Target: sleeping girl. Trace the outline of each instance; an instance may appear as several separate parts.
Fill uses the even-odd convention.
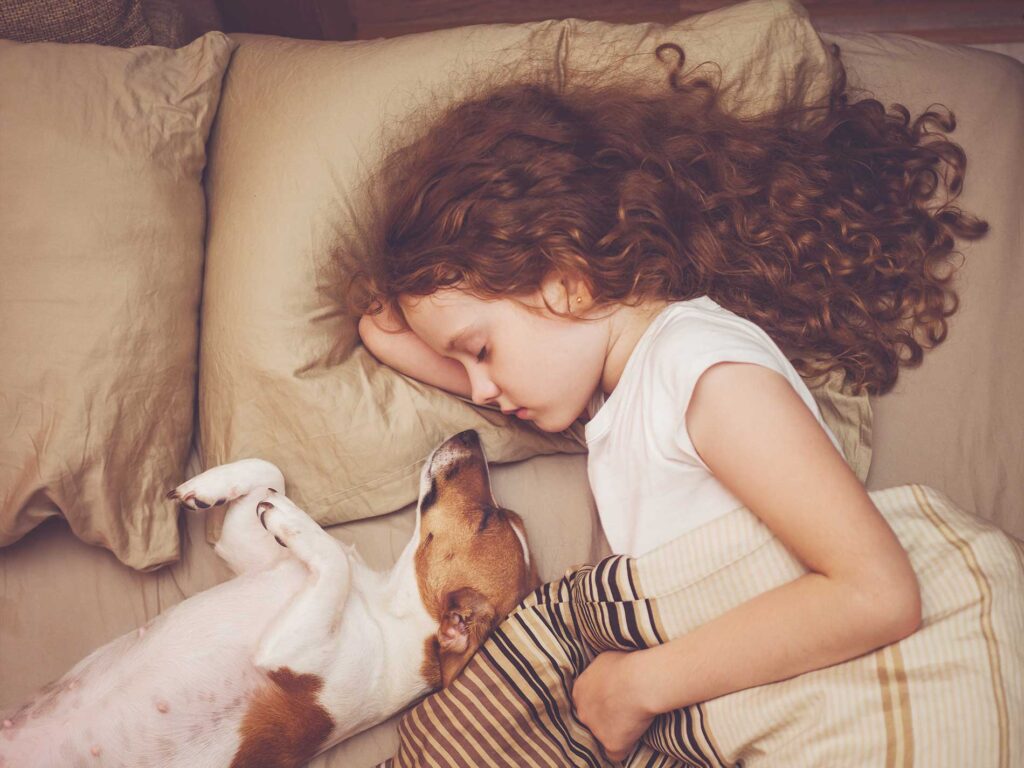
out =
[[[478,695],[480,744],[493,765],[520,765],[525,757],[502,757],[484,731],[518,733],[523,744],[535,743],[536,764],[589,764],[670,756],[685,764],[883,765],[892,749],[892,701],[877,693],[882,668],[908,686],[935,684],[947,698],[979,678],[998,683],[1006,723],[1022,721],[1022,580],[1011,538],[948,505],[940,516],[949,530],[970,529],[990,542],[990,563],[1006,565],[991,621],[1010,637],[995,673],[985,644],[949,645],[949,658],[918,661],[911,639],[926,636],[959,609],[937,597],[943,526],[913,540],[914,527],[945,502],[935,490],[906,485],[900,494],[869,493],[851,469],[804,382],[810,376],[839,372],[851,392],[881,395],[893,389],[901,366],[919,366],[924,351],[942,342],[958,302],[952,281],[956,240],[982,237],[988,224],[954,206],[967,166],[963,151],[945,135],[956,127],[948,110],[912,115],[902,106],[849,98],[842,66],[827,103],[741,119],[724,110],[717,87],[698,75],[684,76],[682,49],[666,43],[655,54],[676,56],[663,95],[642,95],[619,83],[557,90],[541,83],[498,85],[452,106],[415,142],[389,154],[377,178],[383,204],[376,213],[377,251],[356,280],[361,339],[379,360],[403,373],[553,433],[585,420],[589,481],[613,557],[540,588],[467,668],[467,688],[514,686],[510,676],[483,674],[518,647],[520,675],[550,663],[556,675],[497,698]],[[976,755],[992,755],[991,731],[936,717],[928,726]],[[829,668],[867,682],[864,695],[835,704]],[[405,729],[400,763],[445,764],[438,753],[414,748]],[[828,746],[833,735],[855,726],[863,730],[856,749]],[[750,572],[742,579],[714,580],[742,559]],[[457,737],[471,751],[473,724],[464,721]],[[713,703],[733,701],[730,713],[715,714]],[[546,763],[541,743],[560,745]],[[900,650],[900,664],[877,661]],[[697,610],[702,595],[719,607]],[[801,680],[798,697],[784,682]]]

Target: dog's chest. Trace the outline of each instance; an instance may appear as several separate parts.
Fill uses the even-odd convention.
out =
[[[426,641],[436,633],[437,625],[424,608],[414,581],[398,585],[381,581],[381,576],[357,567],[353,573],[353,587],[344,611],[338,633],[338,652],[325,679],[320,699],[329,712],[335,715],[337,726],[331,742],[346,738],[389,716],[428,690],[422,671]]]

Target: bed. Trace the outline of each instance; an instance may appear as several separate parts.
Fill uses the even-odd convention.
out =
[[[968,171],[961,206],[988,219],[992,229],[984,239],[963,247],[964,261],[957,283],[963,306],[952,319],[949,340],[927,354],[921,367],[902,371],[894,392],[870,400],[873,417],[863,438],[871,444],[871,464],[866,483],[870,491],[913,482],[938,488],[959,505],[1024,538],[1024,410],[1020,396],[1024,365],[1024,76],[1023,64],[998,54],[892,34],[824,34],[823,41],[839,45],[853,85],[864,87],[887,103],[899,100],[915,114],[934,102],[945,103],[957,116],[954,138],[967,151]],[[110,551],[81,542],[58,516],[48,520],[16,543],[0,550],[0,708],[9,707],[61,673],[92,649],[140,625],[168,607],[231,576],[214,554],[205,520],[198,515],[180,515],[180,560],[147,573],[127,568]],[[227,212],[248,190],[232,185],[226,162],[237,157],[240,126],[265,105],[278,104],[277,110],[313,109],[339,98],[325,64],[338,43],[298,41],[255,35],[234,35],[235,50],[209,147],[206,280],[225,267],[217,250],[231,233]],[[584,453],[553,452],[491,466],[495,495],[501,504],[520,512],[526,520],[542,578],[554,579],[572,565],[595,561],[608,552],[588,486]],[[394,561],[412,533],[414,509],[408,502],[399,510],[329,527],[333,536],[356,544],[369,564],[384,569]],[[318,757],[310,764],[317,767],[372,765],[395,753],[397,716]],[[193,475],[230,446],[211,438],[205,446],[198,428],[184,477]],[[284,98],[288,80],[268,75],[304,65],[313,73],[304,101]],[[417,36],[421,48],[458,39]],[[301,132],[302,114],[288,111],[289,121]],[[200,363],[211,358],[204,347]]]

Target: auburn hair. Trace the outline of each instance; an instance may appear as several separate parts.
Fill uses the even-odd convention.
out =
[[[873,97],[852,100],[837,46],[832,47],[836,75],[826,99],[813,106],[790,105],[751,117],[732,113],[724,106],[721,89],[699,68],[684,74],[684,50],[672,43],[658,46],[654,55],[675,54],[666,89],[645,92],[620,81],[562,87],[546,82],[500,82],[444,108],[414,140],[388,152],[367,187],[374,191],[355,268],[348,268],[347,301],[353,314],[379,313],[385,306],[402,320],[399,296],[425,296],[455,286],[485,300],[533,295],[549,274],[572,274],[584,280],[597,308],[652,300],[683,300],[704,295],[763,328],[805,378],[839,371],[852,392],[886,393],[894,386],[900,365],[919,366],[924,350],[942,342],[959,301],[952,284],[956,238],[975,239],[987,232],[988,223],[955,207],[966,168],[965,152],[945,135],[956,128],[953,113],[937,104],[915,117],[901,104],[886,108]]]

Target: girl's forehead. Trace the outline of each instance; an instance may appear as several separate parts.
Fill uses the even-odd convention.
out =
[[[426,296],[408,297],[400,297],[399,302],[408,321],[434,327],[462,326],[471,323],[482,326],[514,324],[525,319],[526,310],[521,303],[511,298],[482,299],[460,289],[446,288]]]
[[[410,297],[401,297],[399,301],[404,311],[422,317],[457,317],[483,315],[498,308],[499,304],[506,300],[486,301],[482,300],[464,291],[449,288],[439,290],[432,294],[426,296]]]
[[[407,321],[417,331],[423,333],[448,335],[455,329],[471,325],[480,325],[485,323],[489,315],[484,304],[461,292],[448,290],[443,293],[439,291],[430,295],[417,297],[401,298],[400,302]]]

